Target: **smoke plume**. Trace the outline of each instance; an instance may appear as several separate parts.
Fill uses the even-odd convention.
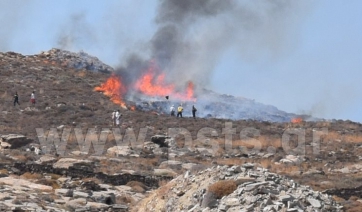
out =
[[[291,45],[286,36],[292,31],[301,11],[305,9],[303,4],[299,1],[278,0],[274,1],[264,0],[246,1],[220,0],[160,0],[155,21],[157,25],[157,29],[148,44],[149,59],[155,60],[162,71],[166,72],[167,80],[182,85],[189,81],[193,81],[199,86],[207,85],[219,60],[228,49],[234,48],[241,58],[253,59],[260,55],[269,54],[273,56],[281,54],[286,47]],[[128,59],[119,70],[123,73],[128,72],[130,76],[139,74],[135,67],[139,68],[140,64],[144,65],[146,63],[134,63],[135,56],[124,56]]]
[[[57,46],[62,49],[74,50],[84,45],[84,43],[89,44],[96,43],[96,37],[93,32],[93,30],[90,26],[90,24],[86,21],[85,16],[86,15],[81,13],[79,14],[75,14],[71,15],[69,20],[65,26],[61,27],[59,33],[57,42]]]

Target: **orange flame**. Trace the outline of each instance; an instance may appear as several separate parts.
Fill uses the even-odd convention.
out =
[[[170,96],[174,99],[181,100],[192,101],[196,101],[196,98],[194,98],[194,84],[190,81],[187,85],[185,92],[180,92],[176,91],[176,86],[173,84],[167,83],[165,79],[165,74],[160,71],[152,60],[149,67],[146,71],[137,81],[128,88],[133,88],[145,95],[150,96],[155,96],[159,97]],[[113,102],[120,105],[126,109],[126,105],[123,99],[124,95],[127,93],[127,89],[122,82],[122,78],[118,76],[112,75],[107,81],[99,86],[94,88],[95,91],[103,92],[106,96],[110,97]],[[135,106],[130,106],[130,110],[136,110]]]
[[[136,109],[136,107],[135,106],[131,106],[130,109],[131,111],[135,111]]]
[[[111,77],[107,79],[107,81],[99,86],[94,88],[94,91],[103,92],[106,96],[110,97],[111,101],[112,101],[116,104],[120,105],[125,108],[126,108],[126,105],[122,98],[125,93],[126,93],[126,89],[122,83],[122,81],[121,77],[113,75]]]
[[[151,64],[147,71],[141,78],[137,80],[134,87],[142,93],[146,95],[153,96],[171,96],[176,99],[185,100],[195,100],[194,95],[194,84],[191,82],[188,83],[185,93],[177,92],[175,88],[176,86],[173,84],[169,84],[165,82],[165,75],[166,74],[162,73],[158,75],[154,73],[158,71],[156,66],[152,61]]]
[[[191,99],[196,100],[194,97],[194,86],[193,82],[189,81],[191,82],[188,82],[188,84],[186,92],[187,99]]]
[[[304,120],[300,117],[296,118],[292,118],[291,120],[291,123],[300,123]]]
[[[154,96],[163,96],[168,95],[173,92],[175,86],[171,85],[165,85],[164,80],[165,76],[166,75],[162,74],[156,77],[156,80],[153,80],[155,77],[153,73],[147,73],[139,79],[136,83],[135,86],[138,90],[147,95]],[[154,83],[152,82],[155,81]]]

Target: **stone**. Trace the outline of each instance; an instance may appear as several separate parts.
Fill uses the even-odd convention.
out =
[[[228,206],[236,206],[240,204],[240,202],[238,198],[227,198],[224,202],[225,205]]]
[[[89,194],[84,192],[78,191],[74,191],[73,193],[73,197],[76,198],[86,198],[90,195]]]
[[[164,135],[156,135],[151,137],[151,142],[152,142],[159,145],[159,147],[169,147],[169,145],[167,141],[166,140],[166,139],[170,138]]]
[[[23,179],[18,179],[11,177],[2,177],[4,178],[0,178],[0,185],[1,183],[12,186],[25,187],[31,189],[43,191],[53,191],[53,188],[50,186],[48,186],[40,184],[33,183],[27,180]]]
[[[35,162],[41,164],[48,163],[56,161],[56,158],[48,155],[43,155],[45,156],[42,156]]]
[[[167,168],[179,170],[182,168],[182,162],[173,160],[168,160],[163,162],[162,162],[159,167],[160,168]]]
[[[319,200],[312,198],[307,198],[307,201],[315,208],[321,208],[321,204]]]
[[[246,191],[250,191],[255,189],[259,187],[260,186],[269,184],[269,182],[260,182],[258,183],[254,183],[246,185],[244,189]]]
[[[159,176],[176,176],[177,174],[177,173],[169,169],[154,169],[154,175]]]
[[[89,207],[91,209],[95,209],[99,210],[108,209],[110,206],[106,204],[102,203],[92,202],[87,202],[86,207]]]
[[[120,204],[116,204],[111,207],[114,209],[123,210],[128,211],[128,206]]]
[[[254,182],[257,180],[254,178],[248,177],[238,176],[235,181],[237,185],[240,185],[246,182]]]
[[[87,200],[84,198],[77,198],[79,199],[74,199],[67,202],[66,205],[67,206],[75,210],[75,209],[84,208],[84,207],[87,203]]]
[[[251,163],[246,163],[241,166],[248,169],[250,169],[254,168],[255,165]]]
[[[96,201],[96,202],[103,203],[108,205],[112,205],[116,203],[116,199],[114,193],[110,192],[100,191],[96,191],[98,192],[93,192],[92,197],[90,197]]]
[[[201,203],[201,207],[204,208],[212,208],[216,206],[218,202],[215,195],[211,192],[207,191],[204,196]]]
[[[283,202],[293,201],[291,200],[295,199],[290,195],[281,195],[283,196],[279,196],[279,200]]]
[[[54,191],[56,195],[65,195],[68,191],[68,189],[55,189]]]
[[[23,135],[17,134],[10,134],[6,135],[1,135],[0,140],[1,143],[5,142],[10,145],[9,149],[14,149],[19,148],[26,145],[30,144],[32,141],[32,140],[27,138]]]
[[[127,156],[131,155],[132,151],[130,146],[115,146],[113,147],[112,147],[108,149],[107,150],[107,155],[115,157],[123,156]]]
[[[54,168],[63,168],[68,169],[69,167],[75,165],[73,164],[84,163],[88,163],[88,164],[92,163],[91,161],[87,160],[83,160],[71,158],[62,158],[60,159],[55,163],[53,165]]]

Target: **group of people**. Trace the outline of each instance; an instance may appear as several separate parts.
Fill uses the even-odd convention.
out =
[[[182,119],[183,108],[181,104],[177,107],[177,115],[176,115],[177,117],[181,117]],[[193,104],[192,108],[192,112],[193,118],[196,118],[196,112],[197,110]],[[175,116],[175,109],[174,105],[172,105],[170,109],[171,116]]]
[[[113,126],[119,126],[120,124],[120,118],[122,115],[120,112],[120,110],[114,110],[112,114],[112,120]]]
[[[32,105],[35,105],[36,101],[35,100],[35,91],[33,91],[30,96],[30,101]],[[14,106],[16,106],[16,104],[20,105],[19,101],[19,97],[17,91],[14,96]]]

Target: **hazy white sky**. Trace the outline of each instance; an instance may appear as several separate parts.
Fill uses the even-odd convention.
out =
[[[344,119],[362,122],[362,49],[362,0],[316,0],[302,6],[302,12],[295,12],[295,16],[280,17],[289,29],[277,29],[278,33],[268,34],[272,29],[259,30],[259,34],[243,32],[242,37],[220,54],[216,61],[211,61],[217,65],[208,74],[211,78],[208,87],[218,92],[251,98],[263,103],[273,105],[288,112],[307,113],[318,117]],[[141,51],[147,48],[147,44],[157,29],[155,19],[157,12],[158,0],[76,0],[30,0],[26,1],[14,0],[1,0],[0,5],[0,51],[13,51],[25,54],[34,54],[56,47],[60,47],[73,51],[83,50],[114,66],[118,65],[124,55],[136,49]],[[275,28],[279,25],[269,25]]]

